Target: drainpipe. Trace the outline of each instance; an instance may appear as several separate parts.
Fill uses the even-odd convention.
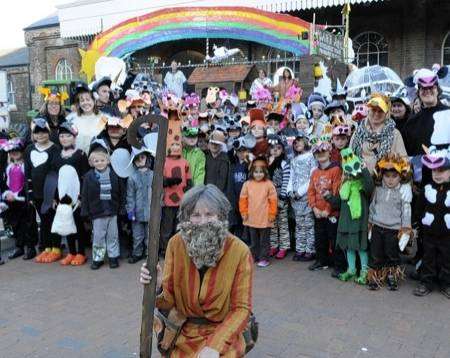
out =
[[[32,94],[31,81],[30,64],[27,65],[28,71],[28,83],[29,101],[29,110],[32,110]]]

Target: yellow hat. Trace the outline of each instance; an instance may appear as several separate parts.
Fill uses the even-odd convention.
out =
[[[384,113],[387,113],[390,109],[390,101],[388,97],[382,94],[378,93],[374,93],[369,100],[367,104],[368,107],[373,107],[371,108],[377,107],[381,109]]]

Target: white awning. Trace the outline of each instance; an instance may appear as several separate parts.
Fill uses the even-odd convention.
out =
[[[62,38],[89,36],[104,31],[125,20],[159,10],[172,7],[197,6],[218,6],[218,0],[160,0],[156,1],[142,0],[82,0],[74,2],[69,2],[62,0],[57,6],[60,25],[60,33]],[[311,9],[333,6],[342,6],[346,0],[245,0],[245,6],[252,7],[268,11],[276,12],[280,12]],[[243,6],[242,0],[226,0],[226,6]],[[375,2],[384,0],[349,0],[351,4]]]

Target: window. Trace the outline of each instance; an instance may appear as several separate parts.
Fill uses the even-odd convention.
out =
[[[443,42],[442,53],[442,64],[445,65],[450,65],[450,30],[445,37]]]
[[[55,71],[55,79],[58,80],[68,80],[72,79],[72,68],[71,66],[67,61],[65,58],[59,60],[56,66]]]
[[[360,67],[368,65],[375,65],[388,66],[388,45],[386,41],[383,36],[378,33],[374,32],[365,32],[360,34],[353,39],[353,46],[355,53],[355,61],[357,66]]]
[[[8,81],[8,104],[12,105],[16,104],[15,99],[15,92],[14,90],[13,83],[10,78]]]

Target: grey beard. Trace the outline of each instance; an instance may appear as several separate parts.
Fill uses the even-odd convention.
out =
[[[225,239],[228,235],[228,221],[215,221],[204,224],[194,224],[189,221],[179,223],[178,227],[180,234],[186,245],[188,254],[191,259],[197,268],[199,269],[205,266],[208,267],[215,267],[221,253]]]

